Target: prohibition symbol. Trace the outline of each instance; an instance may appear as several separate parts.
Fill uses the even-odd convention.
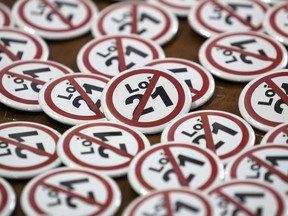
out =
[[[170,189],[152,192],[145,196],[140,197],[134,200],[123,212],[123,216],[149,215],[165,215],[169,216],[192,215],[202,215],[211,216],[215,211],[210,200],[202,193],[189,190],[184,188],[182,189]],[[161,206],[161,208],[158,207]]]
[[[21,196],[21,206],[26,215],[56,215],[60,212],[64,215],[95,215],[112,216],[117,210],[121,202],[121,193],[116,183],[111,179],[106,176],[98,174],[90,170],[82,169],[58,168],[38,176],[30,181],[25,187]]]
[[[150,146],[149,140],[144,135],[121,124],[109,122],[95,122],[75,126],[64,133],[61,137],[58,143],[57,152],[63,163],[68,166],[81,168],[82,167],[90,168],[113,177],[117,177],[126,175],[130,162],[134,156],[144,149]]]
[[[10,9],[4,4],[0,3],[0,26],[1,28],[4,27],[12,26],[12,21],[10,17]]]
[[[101,101],[104,114],[110,120],[124,123],[133,127],[146,134],[157,133],[162,131],[167,123],[178,116],[188,112],[191,106],[191,94],[185,82],[177,77],[172,73],[163,69],[158,69],[150,67],[141,68],[127,71],[112,79],[103,90]]]
[[[78,54],[77,59],[77,64],[81,72],[91,73],[103,75],[109,78],[119,74],[119,73],[128,69],[137,68],[154,59],[164,58],[165,56],[163,49],[158,45],[148,39],[144,39],[136,35],[118,35],[114,36],[107,36],[96,39],[89,42],[82,48]]]
[[[260,180],[272,185],[280,191],[283,191],[286,195],[286,201],[288,197],[288,177],[287,173],[288,167],[287,163],[288,157],[288,145],[268,144],[267,145],[259,146],[255,147],[250,150],[248,150],[242,154],[230,164],[227,167],[227,179],[235,179]]]
[[[279,3],[269,10],[268,11],[263,22],[263,26],[266,32],[274,38],[282,43],[283,43],[288,46],[288,24],[287,11],[288,7],[286,2],[282,3]]]
[[[15,208],[16,204],[16,198],[15,193],[12,187],[5,179],[1,178],[0,179],[0,199],[1,203],[0,208],[0,214],[4,216],[8,216],[11,215]]]
[[[145,38],[151,39],[160,45],[163,45],[174,37],[178,30],[179,23],[175,15],[164,9],[156,5],[145,2],[122,2],[110,6],[101,11],[97,17],[92,21],[92,33],[96,39],[104,35],[131,34],[135,34]]]
[[[199,53],[199,57],[201,64],[211,72],[211,73],[220,78],[231,81],[243,82],[247,82],[254,79],[260,75],[270,71],[284,68],[287,64],[288,58],[284,46],[271,38],[260,33],[254,32],[234,32],[232,33],[223,33],[208,40],[201,46]]]
[[[170,142],[172,143],[167,143],[155,145],[150,148],[139,153],[132,161],[129,168],[128,177],[129,183],[136,192],[144,195],[153,190],[166,189],[172,188],[187,187],[194,189],[204,190],[220,182],[223,169],[222,165],[218,157],[210,151],[207,150],[194,145],[188,144],[176,143]],[[207,172],[203,172],[203,170],[207,170]]]
[[[8,178],[18,179],[30,178],[43,172],[51,169],[61,164],[56,152],[56,145],[60,135],[58,132],[53,129],[43,125],[29,122],[17,122],[0,124],[0,169],[1,167],[0,176]]]
[[[262,131],[267,131],[280,124],[288,121],[287,117],[288,115],[288,70],[284,70],[282,71],[275,71],[271,74],[263,75],[247,84],[240,94],[239,101],[239,109],[242,116],[254,127]]]
[[[65,75],[55,79],[48,83],[43,86],[39,93],[39,102],[41,107],[45,113],[55,120],[69,125],[73,125],[81,123],[85,123],[89,121],[94,121],[98,119],[104,119],[105,117],[101,110],[101,104],[100,99],[103,89],[108,81],[109,80],[101,76],[90,74],[82,74],[78,73],[78,74]]]
[[[178,142],[191,143],[209,149],[213,152],[218,155],[221,160],[225,164],[244,150],[254,145],[255,141],[255,134],[251,126],[242,119],[237,116],[230,113],[219,111],[208,110],[206,111],[199,111],[187,114],[171,122],[164,130],[161,136],[161,142],[174,141]]]
[[[38,36],[26,33],[26,32],[11,28],[4,27],[0,29],[0,68],[10,64],[15,61],[20,60],[29,60],[36,59],[47,60],[49,53],[48,47],[44,40],[39,37]]]
[[[3,68],[0,75],[0,93],[1,97],[0,101],[4,104],[13,108],[26,111],[42,111],[38,101],[38,94],[42,86],[47,82],[58,76],[69,73],[73,72],[72,70],[61,64],[52,61],[32,60],[28,60],[24,61],[17,61]]]
[[[266,184],[257,182],[252,180],[248,181],[233,180],[225,183],[223,183],[214,188],[209,192],[209,196],[212,201],[216,207],[216,212],[220,215],[238,215],[257,216],[255,215],[268,216],[273,215],[278,216],[285,215],[286,213],[285,201],[282,194],[278,191]],[[270,204],[273,203],[273,205]]]
[[[262,22],[266,12],[267,6],[259,1],[251,0],[239,0],[235,1],[227,0],[206,0],[202,1],[190,10],[188,17],[189,24],[196,32],[205,37],[210,37],[217,34],[224,32],[246,31],[262,31]]]
[[[35,31],[39,35],[44,38],[49,39],[68,39],[76,37],[81,35],[89,31],[90,27],[91,21],[94,15],[98,13],[98,9],[92,1],[88,0],[51,0],[53,1],[48,0],[34,1],[24,0],[15,3],[12,9],[12,13],[14,17],[17,24],[24,29],[29,29],[29,31]]]
[[[191,105],[191,109],[195,109],[203,104],[209,100],[212,96],[214,92],[215,88],[215,84],[214,79],[210,73],[204,68],[200,65],[191,61],[179,58],[166,58],[164,59],[157,59],[150,62],[145,66],[151,66],[153,67],[166,69],[174,73],[182,78],[190,89],[191,94],[193,101]]]
[[[272,129],[265,134],[261,141],[261,144],[271,143],[280,144],[288,144],[288,123],[285,123],[281,124]]]

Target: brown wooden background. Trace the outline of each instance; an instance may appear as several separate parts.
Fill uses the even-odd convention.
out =
[[[198,56],[198,50],[205,39],[194,32],[189,26],[186,18],[181,18],[178,33],[174,39],[163,47],[167,57],[175,57],[188,59],[193,61],[199,63]],[[215,78],[216,88],[214,95],[207,103],[198,109],[205,110],[209,109],[226,111],[240,116],[238,105],[238,98],[242,89],[246,84],[233,83]],[[86,33],[88,34],[75,39],[64,41],[46,41],[50,51],[49,60],[57,61],[69,67],[75,71],[79,71],[76,64],[76,56],[82,46],[93,38],[91,33]],[[30,121],[44,124],[48,126],[52,127],[62,133],[69,128],[69,126],[56,122],[43,113],[32,113],[19,111],[9,108],[4,105],[0,104],[0,123],[3,123],[13,121]],[[115,179],[122,191],[122,203],[120,208],[116,215],[121,215],[123,210],[137,195],[130,186],[126,177],[122,177],[122,178]],[[23,215],[23,212],[20,206],[20,196],[23,188],[28,180],[8,180],[15,190],[17,197],[17,201],[16,208],[13,215]],[[100,10],[111,4],[111,1],[106,0],[94,0],[99,9]],[[152,144],[160,142],[160,134],[147,136]],[[1,2],[11,8],[16,0],[1,0]],[[259,143],[263,135],[262,132],[255,130],[256,136],[256,143]]]

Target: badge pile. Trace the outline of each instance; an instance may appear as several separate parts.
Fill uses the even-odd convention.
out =
[[[0,2],[0,104],[23,115],[41,114],[43,118],[66,129],[61,135],[54,127],[39,123],[41,119],[30,121],[4,119],[0,123],[0,215],[12,216],[17,208],[26,215],[101,215],[145,216],[156,215],[179,216],[186,215],[219,216],[241,215],[281,216],[288,215],[288,119],[288,51],[288,2],[281,0],[163,0],[105,1],[106,8],[100,9],[96,0],[15,0],[11,8]],[[201,45],[196,59],[186,59],[166,54],[166,46],[176,41],[181,24],[188,25],[190,30],[205,40]],[[78,69],[74,71],[57,59],[50,59],[50,42],[55,40],[60,50],[61,43],[79,39],[89,33],[91,41],[85,41],[72,62]],[[242,86],[241,94],[233,99],[238,101],[239,114],[221,110],[205,109],[206,105],[219,95],[220,83]],[[123,206],[125,195],[134,192],[136,198]],[[16,182],[26,181],[20,195]],[[129,188],[120,188],[119,180],[129,182]],[[264,135],[258,144],[255,131]],[[151,138],[158,135],[159,143],[152,143]]]

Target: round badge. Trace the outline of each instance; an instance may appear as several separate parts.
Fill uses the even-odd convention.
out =
[[[97,17],[93,20],[92,25],[92,33],[94,37],[98,38],[105,35],[126,34],[136,34],[142,37],[150,39],[161,45],[165,44],[173,38],[177,33],[179,24],[177,19],[175,15],[167,11],[156,5],[145,2],[133,2],[128,2],[117,3],[110,6],[101,11]]]
[[[264,136],[261,141],[261,144],[273,143],[278,144],[288,144],[288,123],[283,123],[268,131]]]
[[[156,4],[161,7],[163,7],[176,15],[180,17],[186,17],[189,13],[192,7],[193,7],[200,1],[198,0],[148,0],[148,2],[155,4]]]
[[[200,65],[194,62],[188,60],[177,58],[167,58],[163,59],[157,59],[150,62],[145,66],[149,66],[166,69],[174,73],[182,78],[188,86],[190,90],[193,102],[192,101],[191,109],[195,109],[199,107],[208,101],[212,97],[215,90],[215,82],[213,76],[204,68]]]
[[[8,106],[19,110],[28,111],[42,111],[38,101],[38,95],[41,88],[45,83],[57,77],[68,73],[72,73],[73,71],[65,66],[56,62],[51,61],[37,60],[26,60],[24,61],[16,61],[1,69],[0,76],[0,102]]]
[[[21,207],[26,215],[60,215],[68,215],[72,216],[81,215],[92,215],[111,216],[117,211],[121,203],[121,193],[119,188],[115,182],[107,176],[86,169],[58,168],[45,173],[34,178],[25,187],[21,195]]]
[[[212,189],[209,193],[209,197],[212,202],[215,206],[216,210],[216,215],[244,215],[255,216],[253,215],[269,216],[273,215],[277,216],[281,216],[286,214],[286,205],[283,196],[280,192],[266,184],[255,181],[250,180],[242,181],[238,181],[234,180],[224,183],[223,183]]]
[[[157,190],[166,189],[188,187],[193,190],[197,189],[204,190],[220,182],[223,178],[223,172],[224,172],[222,164],[218,157],[210,151],[191,144],[176,143],[170,142],[172,143],[165,143],[154,145],[151,148],[144,150],[134,157],[130,165],[128,173],[128,180],[133,189],[138,193],[144,195],[153,190]]]
[[[277,4],[273,7],[269,9],[267,13],[263,22],[263,26],[266,32],[277,40],[286,45],[288,45],[288,26],[287,22],[288,10],[287,2],[281,4]]]
[[[116,75],[123,71],[128,69],[137,68],[152,60],[165,57],[163,49],[158,45],[152,41],[147,39],[142,38],[136,35],[117,35],[113,36],[105,36],[98,39],[93,40],[89,42],[82,48],[78,54],[77,59],[77,64],[81,72],[93,73],[103,75],[109,78],[111,78]]]
[[[128,168],[129,165],[134,156],[144,149],[150,147],[149,141],[143,134],[124,125],[110,122],[104,122],[99,121],[91,123],[83,124],[71,128],[63,134],[59,140],[57,148],[57,152],[63,163],[70,167],[89,168],[95,170],[113,177],[119,177],[127,174]]]
[[[55,130],[42,124],[27,122],[14,121],[10,123],[4,123],[0,125],[0,176],[13,179],[23,179],[30,178],[57,166],[61,164],[56,152],[56,145],[60,136],[60,134]]]
[[[141,196],[136,199],[131,203],[126,208],[121,216],[154,215],[168,215],[172,216],[195,215],[211,216],[214,215],[214,208],[211,203],[209,199],[204,193],[198,192],[183,188],[177,189],[170,189],[152,192],[145,196]]]
[[[259,1],[255,0],[205,0],[200,2],[192,8],[188,16],[188,21],[193,30],[205,37],[210,37],[217,34],[224,32],[245,31],[262,31],[262,24],[267,8],[267,6]]]
[[[47,60],[49,53],[48,47],[44,40],[39,37],[35,35],[30,34],[23,31],[11,28],[3,27],[0,30],[0,68],[10,64],[15,61],[20,60],[27,60],[38,59]]]
[[[221,160],[225,164],[244,150],[254,145],[255,141],[255,134],[251,126],[246,121],[235,115],[227,112],[211,110],[206,110],[204,111],[198,111],[187,114],[171,122],[164,130],[161,136],[161,142],[174,141],[188,143],[210,149],[213,152],[218,155]]]
[[[0,179],[0,204],[1,202],[0,209],[0,214],[3,216],[10,216],[14,210],[16,205],[16,196],[13,188],[5,179],[1,178]]]
[[[267,131],[280,124],[288,121],[288,70],[284,70],[280,71],[275,71],[271,73],[262,76],[250,82],[245,86],[240,95],[239,100],[239,109],[242,116],[254,127],[262,131]]]
[[[150,67],[144,67],[127,71],[113,78],[104,89],[102,94],[101,103],[105,116],[110,120],[126,124],[146,134],[160,133],[171,120],[188,112],[191,106],[191,95],[188,87],[182,79],[177,77],[171,72],[162,69],[158,69]]]
[[[199,59],[202,65],[210,71],[214,75],[222,79],[239,82],[248,82],[258,77],[258,76],[273,70],[278,70],[286,67],[288,61],[288,57],[286,49],[283,45],[277,42],[270,37],[261,33],[253,32],[235,32],[231,33],[223,33],[213,37],[206,41],[201,47],[199,51]]]
[[[46,0],[38,1],[22,0],[15,3],[12,9],[12,15],[14,16],[16,24],[25,30],[31,32],[35,33],[46,39],[70,39],[82,35],[90,30],[90,27],[93,16],[99,12],[96,6],[92,1],[88,0],[68,0],[70,1]]]
[[[226,166],[226,175],[225,177],[227,180],[232,179],[238,179],[245,180],[243,179],[251,180],[249,179],[266,182],[286,194],[286,200],[288,200],[288,174],[287,176],[288,164],[287,162],[288,158],[288,145],[271,144],[256,146],[251,149],[244,152],[237,158]]]
[[[0,2],[0,28],[4,27],[8,27],[13,25],[13,24],[10,13],[10,9],[4,4]]]
[[[49,116],[55,120],[65,124],[72,125],[93,121],[101,119],[105,119],[105,117],[101,110],[101,104],[100,100],[103,89],[108,81],[108,79],[98,75],[90,74],[75,73],[70,75],[64,75],[51,81],[43,86],[39,93],[39,103],[43,111]]]

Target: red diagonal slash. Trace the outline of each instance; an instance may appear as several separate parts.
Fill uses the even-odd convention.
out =
[[[244,212],[249,216],[258,216],[252,212],[248,209],[241,203],[240,203],[236,200],[229,196],[219,190],[220,191],[216,191],[217,194],[219,194],[219,196],[223,197],[225,200],[231,203],[237,207],[237,209],[238,209]]]
[[[207,115],[200,115],[203,125],[204,132],[206,140],[206,144],[209,149],[215,153],[216,153],[215,144],[213,139],[212,134],[210,127],[209,119],[208,119]]]
[[[284,174],[275,168],[273,167],[269,164],[255,156],[251,153],[247,155],[247,157],[264,167],[269,170],[269,171],[277,176],[283,180],[287,183],[288,183],[288,176]]]
[[[92,143],[97,144],[114,152],[119,155],[126,157],[130,159],[132,159],[134,156],[126,152],[108,144],[95,138],[79,132],[75,134],[75,135],[85,139],[92,142]]]
[[[215,5],[225,11],[229,14],[237,19],[242,23],[245,25],[250,27],[252,31],[253,30],[256,31],[260,27],[257,27],[253,26],[250,22],[243,18],[239,15],[233,10],[226,6],[220,3],[216,0],[211,0]]]
[[[151,95],[153,90],[157,83],[160,77],[160,75],[158,74],[154,74],[145,92],[138,105],[132,118],[132,121],[137,122],[141,116],[142,113]]]
[[[131,11],[132,9],[131,15],[132,13],[132,28],[131,33],[134,34],[138,34],[138,8],[137,4],[133,4],[132,7]]]
[[[20,60],[17,56],[4,46],[5,45],[0,44],[0,51],[4,52],[12,61],[15,61]]]
[[[165,192],[163,193],[164,199],[164,204],[166,208],[167,212],[166,213],[167,216],[173,216],[173,210],[171,205],[171,201],[169,196],[169,192]]]
[[[71,29],[74,28],[74,27],[71,22],[71,21],[61,14],[57,8],[51,3],[47,0],[43,0],[43,3],[49,7],[51,8],[49,9],[51,9],[53,13],[57,14],[57,15],[64,23],[68,25]]]
[[[170,147],[165,147],[167,148],[163,148],[164,151],[176,174],[179,181],[182,187],[183,186],[189,187],[189,183],[187,181],[185,177],[180,169],[180,168],[172,154],[169,148]]]
[[[27,144],[25,144],[6,138],[1,136],[0,139],[1,141],[18,147],[29,151],[34,153],[38,155],[49,157],[53,156],[53,154],[51,154],[42,150],[32,147]]]
[[[276,85],[278,84],[276,84],[270,79],[266,80],[265,81],[273,90],[286,104],[287,106],[288,104],[288,95],[285,94],[281,89],[282,88],[278,88],[280,87]]]
[[[127,69],[126,67],[125,56],[125,55],[122,42],[122,38],[117,37],[116,40],[116,44],[118,57],[119,67],[120,72],[121,72]]]
[[[96,116],[100,116],[102,118],[106,117],[104,115],[94,103],[91,99],[78,83],[72,78],[73,79],[68,79],[68,80],[81,96],[85,101],[87,104],[93,111],[96,115]]]
[[[8,71],[9,72],[5,72],[5,73],[14,77],[21,78],[21,79],[30,81],[37,84],[43,85],[47,82],[34,78],[24,75]]]
[[[48,188],[50,188],[54,190],[55,191],[64,193],[69,196],[75,198],[76,198],[80,200],[90,204],[95,205],[102,207],[105,205],[98,202],[91,198],[88,198],[78,194],[72,192],[59,187],[53,185],[48,183],[42,182],[44,183],[40,183],[44,186]]]
[[[267,56],[262,55],[255,53],[251,53],[253,52],[246,51],[242,49],[234,48],[229,46],[219,45],[221,44],[217,44],[213,47],[216,47],[222,49],[231,51],[236,52],[243,54],[247,56],[256,57],[254,58],[260,59],[266,61],[272,61],[272,62],[276,60],[275,58],[271,58]]]

